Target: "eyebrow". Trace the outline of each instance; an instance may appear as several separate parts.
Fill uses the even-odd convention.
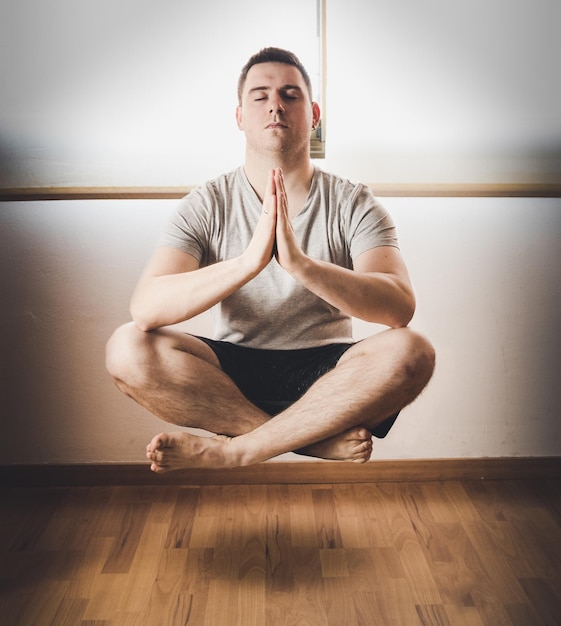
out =
[[[281,87],[281,90],[287,91],[288,90],[297,90],[303,93],[302,89],[299,85],[286,84]],[[249,89],[248,94],[258,91],[268,91],[272,90],[272,86],[258,86]]]

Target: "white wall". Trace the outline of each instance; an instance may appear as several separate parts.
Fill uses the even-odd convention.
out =
[[[397,222],[403,251],[415,283],[419,304],[413,326],[426,333],[437,347],[438,363],[435,377],[421,399],[404,411],[388,438],[375,446],[374,458],[436,458],[502,456],[544,456],[561,454],[561,384],[561,334],[557,331],[561,316],[561,199],[387,198],[385,203]],[[103,368],[104,344],[114,328],[128,320],[128,298],[160,228],[173,207],[173,201],[59,201],[0,204],[0,269],[1,285],[0,332],[2,349],[0,463],[142,462],[144,446],[163,424],[116,391]],[[208,320],[202,319],[188,325],[194,333],[208,330]],[[360,322],[357,326],[357,338],[376,329]]]
[[[121,185],[193,185],[240,163],[244,142],[234,123],[236,74],[252,51],[266,44],[291,47],[308,63],[310,53],[309,17],[313,23],[316,0],[288,0],[275,8],[258,0],[190,2],[179,0],[101,0],[77,3],[73,0],[5,0],[0,7],[0,186]],[[559,182],[561,178],[561,90],[558,78],[560,3],[556,0],[474,0],[466,2],[399,0],[328,0],[327,117],[327,157],[322,167],[365,182]],[[557,199],[390,199],[385,202],[398,223],[403,251],[417,287],[419,306],[413,325],[427,333],[438,349],[437,374],[425,394],[403,414],[389,437],[375,448],[375,458],[434,458],[560,454],[560,251],[561,201]],[[172,203],[164,201],[64,201],[0,204],[1,380],[0,463],[142,462],[144,445],[162,425],[113,389],[103,366],[104,343],[114,328],[128,319],[128,298]],[[205,318],[189,326],[199,333],[209,328]],[[358,338],[373,330],[357,323]]]
[[[258,0],[207,0],[203,2],[143,0],[1,0],[0,5],[0,41],[9,54],[0,54],[0,185],[5,187],[28,186],[191,186],[238,164],[243,151],[242,136],[235,124],[238,74],[249,57],[264,46],[280,46],[295,49],[312,74],[317,61],[316,0],[285,0],[282,10]]]
[[[267,44],[291,48],[311,67],[317,47],[315,23],[316,0],[285,0],[280,8],[258,0],[207,0],[200,2],[141,0],[3,0],[0,6],[0,186],[100,185],[111,186],[192,186],[238,164],[244,146],[235,124],[236,82],[240,68],[254,51]],[[561,83],[559,79],[561,4],[558,0],[472,0],[465,2],[442,0],[327,0],[327,168],[367,182],[484,182],[558,182],[561,178]]]
[[[561,178],[561,82],[559,78],[561,4],[556,0],[379,0],[368,2],[361,0],[328,0],[327,139],[328,168],[368,182],[559,182]]]

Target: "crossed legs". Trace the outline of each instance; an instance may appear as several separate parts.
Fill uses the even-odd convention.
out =
[[[146,448],[153,472],[160,472],[189,467],[233,467],[258,463],[290,450],[329,459],[363,462],[370,458],[372,447],[370,429],[414,400],[430,379],[434,365],[434,352],[425,339],[408,329],[388,330],[356,344],[345,353],[335,368],[316,382],[300,400],[278,415],[272,418],[247,400],[221,368],[214,352],[204,343],[191,336],[169,330],[161,330],[145,333],[130,323],[116,331],[107,346],[107,367],[119,388],[162,420],[181,427],[197,427],[221,436],[202,438],[183,431],[158,434]]]

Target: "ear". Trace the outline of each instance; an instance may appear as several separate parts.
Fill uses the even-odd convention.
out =
[[[312,120],[313,126],[317,128],[318,125],[321,117],[321,111],[319,106],[317,102],[312,102]]]
[[[236,119],[237,125],[240,130],[244,130],[243,125],[243,117],[241,104],[236,107]]]

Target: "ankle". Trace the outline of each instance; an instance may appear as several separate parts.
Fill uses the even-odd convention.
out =
[[[253,465],[261,461],[262,459],[257,458],[254,452],[246,443],[244,434],[233,438],[225,444],[226,449],[225,453],[229,467],[241,467]]]

